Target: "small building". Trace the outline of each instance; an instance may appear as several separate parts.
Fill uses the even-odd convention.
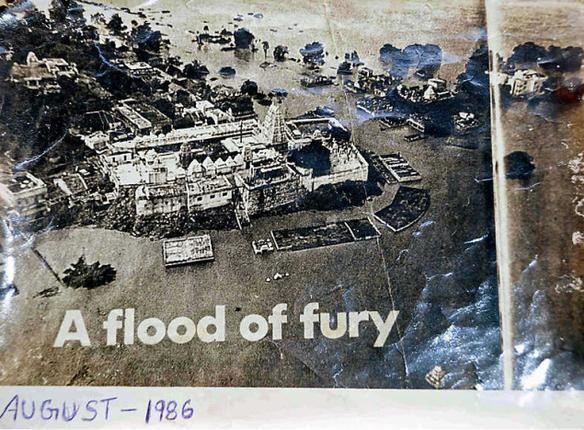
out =
[[[134,62],[119,60],[115,60],[111,62],[116,65],[116,67],[123,71],[131,77],[134,78],[150,77],[160,72],[149,64],[144,62]]]
[[[234,176],[240,189],[243,204],[247,215],[252,216],[263,212],[267,212],[272,210],[292,203],[298,199],[303,193],[298,174],[294,172],[288,164],[282,164],[276,162],[252,168],[252,175],[248,178],[243,178],[239,175]]]
[[[32,220],[41,217],[46,213],[47,187],[45,183],[28,172],[17,172],[8,180],[0,183],[0,199],[6,207],[15,209],[21,217]]]
[[[462,111],[457,114],[453,116],[453,123],[456,130],[462,132],[478,127],[480,123],[479,122],[475,114],[468,112],[464,112]]]
[[[233,201],[234,187],[225,176],[220,176],[212,179],[204,179],[194,182],[189,182],[186,187],[187,193],[187,207],[190,213],[228,205]]]
[[[399,152],[386,155],[380,156],[382,163],[397,182],[412,182],[421,180],[422,178],[418,171],[414,169],[404,157]]]
[[[158,214],[172,214],[177,213],[182,209],[186,208],[186,194],[184,189],[184,185],[165,184],[152,186],[143,185],[136,188],[135,195],[136,214],[139,216],[146,216]]]
[[[426,382],[436,389],[442,388],[444,379],[446,375],[446,373],[441,366],[436,366],[430,370],[425,376]]]
[[[354,145],[350,142],[330,140],[324,140],[323,145],[329,155],[330,168],[325,172],[316,173],[313,169],[303,169],[298,166],[297,170],[302,173],[302,184],[307,191],[312,192],[325,185],[340,184],[344,182],[365,182],[368,176],[369,166],[367,162]]]
[[[61,174],[60,174],[53,178],[53,183],[67,198],[71,204],[72,204],[78,201],[82,201],[88,197],[88,186],[82,174],[78,172],[66,172]]]
[[[66,60],[59,58],[51,58],[39,59],[33,52],[29,52],[25,64],[20,64],[16,63],[11,67],[9,78],[11,82],[24,85],[28,89],[41,91],[44,93],[52,93],[60,91],[59,78],[68,78],[72,79],[78,76],[78,71],[75,64],[69,64]]]
[[[446,80],[438,78],[431,78],[427,80],[428,86],[433,87],[436,91],[441,92],[446,91],[447,89],[447,84]]]
[[[105,166],[105,170],[117,189],[122,188],[131,188],[141,183],[141,179],[142,179],[140,167],[138,163],[134,161],[115,164]]]
[[[415,130],[420,131],[418,132],[424,133],[428,131],[429,127],[429,123],[428,119],[418,115],[410,115],[406,120],[407,125],[408,125]]]
[[[166,133],[170,131],[172,127],[172,121],[164,114],[148,104],[141,103],[133,99],[128,99],[123,101],[116,108],[117,113],[121,121],[136,135],[142,135]]]
[[[6,61],[10,61],[12,59],[14,52],[13,48],[9,46],[6,46],[0,45],[0,60]]]
[[[393,81],[392,77],[388,73],[379,74],[375,74],[371,68],[363,67],[358,72],[356,81],[348,80],[344,83],[344,88],[351,93],[365,93],[376,96],[385,97],[391,89]]]
[[[517,70],[513,75],[507,78],[506,85],[509,86],[510,95],[517,97],[528,95],[538,95],[543,93],[543,86],[547,78],[543,75],[533,70]]]
[[[428,84],[425,88],[423,97],[425,101],[430,102],[450,98],[454,95],[447,87],[447,83],[445,80],[437,78],[432,78],[428,80]]]
[[[200,262],[210,261],[214,260],[214,254],[211,239],[209,235],[205,234],[200,236],[185,237],[172,239],[163,240],[163,258],[165,266],[169,267]]]
[[[269,238],[267,239],[260,239],[256,241],[252,241],[252,247],[256,255],[261,255],[265,253],[269,253],[274,251],[276,249],[275,248],[271,240]]]
[[[149,134],[152,130],[152,123],[137,112],[129,106],[124,104],[117,107],[116,110],[120,117],[123,123],[131,129],[134,133],[139,134]]]

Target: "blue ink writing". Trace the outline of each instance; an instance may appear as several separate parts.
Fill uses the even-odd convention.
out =
[[[165,421],[188,420],[194,417],[195,412],[190,400],[160,399],[149,399],[145,406],[129,404],[128,407],[121,407],[121,400],[117,397],[94,398],[87,400],[70,400],[70,396],[66,396],[66,400],[49,398],[40,398],[33,399],[25,398],[16,393],[5,403],[0,398],[0,420],[18,422],[35,420],[67,423],[72,422],[86,422],[114,420],[120,413],[142,412],[146,423],[160,423]]]

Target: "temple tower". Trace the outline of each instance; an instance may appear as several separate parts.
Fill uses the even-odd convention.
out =
[[[279,151],[287,151],[288,139],[288,128],[284,118],[280,109],[280,103],[273,103],[270,107],[261,126],[260,135],[264,143],[274,147]]]

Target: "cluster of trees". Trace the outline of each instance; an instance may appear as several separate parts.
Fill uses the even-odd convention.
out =
[[[304,46],[306,47],[300,49],[300,54],[303,56],[303,63],[315,66],[320,66],[324,64],[325,60],[325,53],[323,44],[315,41]]]
[[[545,73],[549,75],[564,73],[576,72],[580,70],[584,57],[584,52],[583,48],[570,46],[565,48],[554,46],[545,47],[532,42],[528,42],[515,47],[510,56],[503,64],[503,71],[513,71],[517,69],[535,69],[539,68]]]
[[[406,46],[404,49],[400,49],[390,44],[385,44],[380,50],[380,60],[385,66],[389,68],[390,72],[394,77],[401,78],[407,77],[411,69],[415,69],[415,74],[424,79],[432,78],[440,68],[442,60],[442,51],[439,46],[432,44],[414,44]]]
[[[487,43],[482,43],[473,53],[465,65],[465,71],[457,77],[457,82],[459,90],[473,97],[477,97],[482,107],[488,107],[489,99],[489,77],[488,73],[489,67],[489,55]]]

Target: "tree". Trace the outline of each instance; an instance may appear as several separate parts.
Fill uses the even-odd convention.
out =
[[[242,27],[238,29],[234,32],[234,37],[235,47],[241,50],[241,49],[245,50],[250,49],[253,43],[255,36],[247,29]]]
[[[70,0],[52,0],[49,6],[49,15],[52,20],[56,22],[61,23],[65,21],[67,17],[67,14],[70,3]]]
[[[145,23],[132,29],[132,36],[133,42],[137,45],[139,49],[154,52],[159,52],[161,47],[162,41],[162,35],[160,31],[154,31],[151,27],[149,23]]]
[[[92,289],[112,282],[116,276],[116,270],[110,265],[102,265],[98,262],[88,265],[85,261],[84,256],[81,256],[76,263],[74,263],[64,271],[63,282],[69,287],[76,289],[81,288]]]
[[[122,19],[119,14],[114,14],[110,20],[107,24],[107,28],[111,30],[114,34],[118,34],[125,30],[127,28],[126,27],[123,23]]]
[[[265,55],[265,59],[267,59],[268,50],[270,49],[270,46],[268,41],[263,41],[262,43],[262,47]]]
[[[242,85],[240,90],[242,94],[245,94],[253,97],[257,95],[258,93],[258,86],[256,82],[250,80],[246,80]]]
[[[277,61],[282,62],[286,60],[286,55],[287,55],[289,51],[287,47],[283,45],[277,45],[273,52],[274,59]]]

